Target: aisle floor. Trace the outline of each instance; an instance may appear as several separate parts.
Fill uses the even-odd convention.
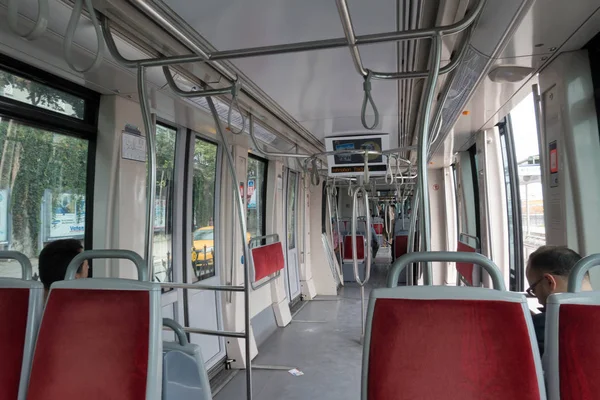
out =
[[[261,400],[358,400],[360,396],[362,349],[360,342],[361,327],[360,290],[356,284],[346,284],[338,296],[320,297],[308,302],[293,318],[291,323],[287,327],[279,329],[259,348],[259,354],[253,361],[253,365],[287,366],[301,371],[305,374],[301,376],[293,376],[286,370],[253,370],[254,399]],[[215,396],[215,400],[242,400],[246,398],[245,371],[239,371],[235,377]],[[384,286],[388,264],[374,266],[370,283],[366,289],[366,298],[371,288]]]

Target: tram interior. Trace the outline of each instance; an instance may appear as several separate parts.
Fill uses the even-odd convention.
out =
[[[541,313],[525,273],[528,256],[543,245],[566,246],[582,254],[581,275],[597,263],[600,183],[594,176],[600,169],[600,5],[597,0],[304,0],[0,0],[0,318],[21,321],[23,336],[0,327],[0,347],[12,364],[0,362],[0,399],[108,398],[123,399],[370,399],[592,399],[600,397],[600,388],[591,377],[600,360],[595,350],[575,348],[569,364],[582,380],[574,385],[559,365],[558,312],[571,304],[600,305],[594,294],[568,293],[548,305],[545,354],[539,352],[530,315]],[[38,254],[48,243],[69,238],[79,239],[86,251],[72,260],[66,280],[52,284],[45,307]],[[387,321],[374,306],[402,300],[413,308],[400,317],[391,310]],[[457,306],[421,315],[422,304],[436,300]],[[597,328],[589,306],[577,335]],[[90,262],[90,279],[71,279],[85,258]],[[64,377],[70,372],[87,375],[75,384]],[[600,273],[591,270],[591,285],[600,288]],[[141,336],[120,340],[133,327]],[[131,293],[148,294],[141,301]]]

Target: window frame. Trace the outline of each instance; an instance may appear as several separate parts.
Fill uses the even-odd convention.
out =
[[[84,249],[93,249],[93,244],[94,190],[99,108],[101,95],[94,91],[40,69],[33,66],[0,53],[0,69],[6,72],[69,94],[84,100],[84,114],[83,119],[79,119],[48,110],[5,97],[0,95],[0,116],[17,121],[22,124],[52,132],[88,140],[86,175],[86,196],[84,242]],[[93,262],[89,260],[89,276],[93,277]]]
[[[500,136],[505,138],[507,158],[507,166],[510,179],[509,185],[504,184],[510,189],[512,202],[511,203],[513,235],[514,245],[514,254],[509,255],[514,266],[515,270],[515,280],[508,283],[511,291],[524,292],[524,246],[523,241],[522,218],[521,201],[520,194],[517,159],[510,114],[508,114],[501,122],[497,124]],[[508,216],[508,207],[506,211]]]
[[[269,165],[269,160],[261,157],[254,154],[249,153],[248,156],[249,159],[253,159],[259,162],[263,162],[265,166],[264,174],[263,179],[264,184],[261,190],[260,197],[263,201],[261,206],[262,208],[261,219],[262,231],[259,236],[266,236],[267,232],[266,219],[267,208],[266,205],[267,201],[266,201],[268,181],[267,182]],[[246,219],[248,214],[246,209]],[[245,204],[246,208],[249,205]],[[247,181],[246,184],[247,187]]]

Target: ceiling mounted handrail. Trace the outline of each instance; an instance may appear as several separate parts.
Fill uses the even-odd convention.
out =
[[[18,25],[19,13],[19,4],[24,2],[21,0],[8,0],[8,24],[10,29],[17,35],[28,40],[35,40],[44,34],[47,28],[49,15],[49,7],[48,0],[38,0],[38,16],[32,29],[25,33],[20,33]]]
[[[351,51],[352,58],[356,69],[359,74],[366,78],[370,74],[364,67],[361,59],[360,52],[356,43],[356,38],[348,7],[346,0],[336,0],[336,4],[338,9],[338,13],[340,17],[348,44]]]
[[[227,60],[310,51],[348,47],[348,38],[338,38],[265,46],[219,51],[208,52],[204,55],[194,54],[135,60],[123,60],[134,64],[128,66],[135,67],[139,64],[150,67],[200,62],[222,61]],[[451,25],[403,31],[395,31],[373,34],[354,36],[356,46],[380,43],[432,38],[436,35],[451,35],[461,32],[471,25],[483,8],[485,0],[479,0],[473,9],[461,20]],[[103,18],[102,25],[105,36],[109,32],[107,19]],[[425,71],[421,73],[427,74],[429,72]]]
[[[256,150],[265,156],[278,157],[301,158],[310,158],[312,155],[304,154],[291,153],[275,152],[269,152],[264,150],[259,147],[258,141],[254,133],[254,118],[253,114],[249,114],[249,135],[253,143]]]
[[[228,130],[235,134],[240,134],[244,132],[246,123],[246,118],[239,105],[238,98],[240,84],[237,79],[231,86],[223,88],[196,90],[186,91],[179,88],[176,83],[170,71],[169,67],[163,65],[162,69],[168,85],[171,90],[180,97],[189,98],[196,98],[231,94],[232,100],[229,106],[227,122],[228,122]],[[240,130],[234,130],[232,124],[232,112],[234,107],[238,109],[238,113],[241,115],[242,121],[242,126]]]
[[[162,69],[168,85],[172,91],[176,94],[181,97],[188,98],[196,98],[229,94],[232,94],[234,90],[234,85],[228,87],[215,89],[210,89],[196,90],[186,91],[178,87],[169,69],[167,66],[163,66]]]

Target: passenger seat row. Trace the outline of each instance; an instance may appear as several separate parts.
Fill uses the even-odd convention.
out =
[[[76,399],[95,400],[190,399],[207,400],[211,398],[208,380],[199,347],[188,343],[184,330],[172,320],[165,320],[164,325],[174,330],[178,339],[178,343],[162,343],[161,290],[159,285],[143,281],[148,275],[142,259],[134,252],[97,250],[82,253],[73,260],[67,272],[65,281],[53,283],[44,309],[42,284],[31,280],[31,266],[26,256],[13,252],[0,252],[0,258],[16,259],[21,263],[23,271],[22,279],[0,278],[0,400],[53,400]],[[97,278],[72,280],[79,264],[89,258],[125,258],[135,262],[141,281]]]
[[[524,295],[506,291],[500,271],[493,262],[480,254],[453,252],[428,252],[403,254],[391,267],[388,277],[388,288],[375,289],[371,292],[367,315],[367,326],[363,351],[362,400],[442,399],[467,400],[483,399],[490,400],[510,399],[519,400],[591,400],[600,398],[600,382],[596,378],[596,373],[600,368],[600,348],[596,344],[600,326],[600,292],[579,293],[584,273],[592,266],[600,264],[600,255],[591,256],[583,260],[576,266],[570,279],[570,293],[552,295],[549,299],[546,336],[546,384],[529,309]],[[490,274],[496,290],[473,287],[421,286],[396,287],[399,275],[405,267],[418,262],[448,262],[478,264]]]

